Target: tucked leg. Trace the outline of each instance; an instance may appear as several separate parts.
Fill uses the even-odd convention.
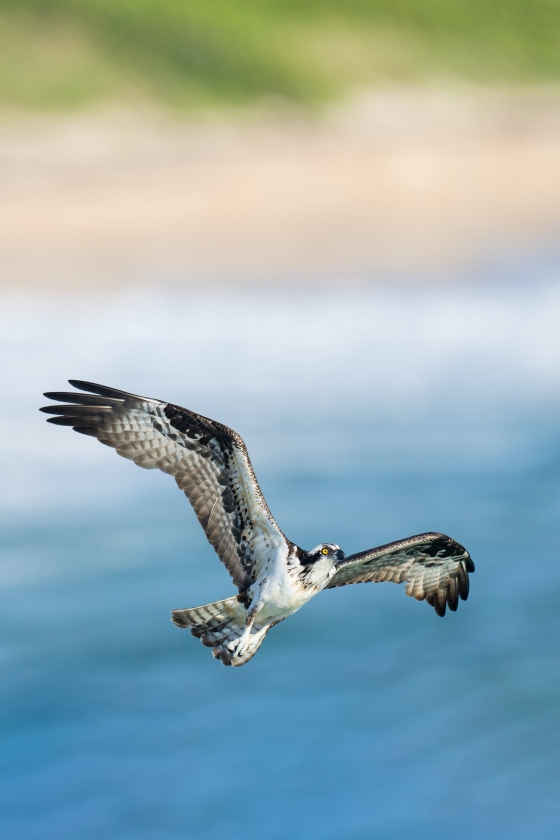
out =
[[[246,651],[250,643],[250,640],[252,627],[258,613],[263,605],[260,601],[250,605],[245,620],[245,628],[241,636],[229,643],[227,647],[233,652],[235,656],[242,656]]]

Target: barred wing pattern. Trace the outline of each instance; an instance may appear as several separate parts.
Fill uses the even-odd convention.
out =
[[[453,612],[457,609],[459,598],[466,601],[469,590],[469,574],[475,571],[474,563],[465,548],[446,535],[438,533],[426,533],[352,555],[336,563],[337,570],[326,589],[355,583],[388,581],[397,583],[406,582],[405,593],[420,601],[425,599],[436,611],[438,615],[444,616],[448,605]]]
[[[269,557],[274,555],[287,541],[275,521],[262,495],[243,440],[237,433],[225,426],[181,407],[80,380],[68,380],[73,387],[90,393],[70,392],[46,392],[47,398],[71,404],[44,407],[41,411],[56,415],[47,421],[55,424],[72,426],[75,431],[92,436],[143,468],[160,470],[173,476],[193,507],[209,541],[226,567],[241,592],[247,589]]]

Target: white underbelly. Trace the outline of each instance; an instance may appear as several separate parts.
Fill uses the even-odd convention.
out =
[[[262,612],[268,616],[289,616],[301,608],[315,593],[304,591],[295,577],[290,576],[286,568],[276,569],[273,575],[268,575],[263,583],[261,591],[261,597],[264,602]]]
[[[260,613],[261,618],[269,618],[288,617],[297,611],[303,606],[323,588],[323,574],[318,575],[317,586],[310,581],[304,586],[294,569],[289,569],[286,563],[281,560],[267,569],[263,575],[260,590],[260,599],[264,603]]]

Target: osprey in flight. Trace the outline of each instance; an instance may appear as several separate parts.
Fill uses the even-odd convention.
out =
[[[338,545],[325,542],[307,552],[287,539],[275,521],[262,494],[242,438],[230,428],[179,406],[84,381],[68,380],[79,392],[46,392],[47,398],[69,404],[44,407],[40,410],[55,415],[47,421],[94,437],[145,469],[159,469],[173,476],[193,507],[207,537],[238,587],[238,594],[211,604],[172,611],[172,620],[179,628],[188,628],[225,665],[242,666],[254,656],[271,627],[289,617],[323,589],[370,581],[406,582],[406,594],[429,603],[443,617],[447,607],[456,611],[459,599],[466,600],[469,590],[468,573],[475,571],[473,561],[464,547],[441,533],[425,533],[345,557]]]

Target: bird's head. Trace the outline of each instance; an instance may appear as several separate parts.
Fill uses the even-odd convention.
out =
[[[306,563],[314,563],[320,560],[331,560],[333,564],[345,558],[345,554],[337,544],[323,543],[306,553]]]

